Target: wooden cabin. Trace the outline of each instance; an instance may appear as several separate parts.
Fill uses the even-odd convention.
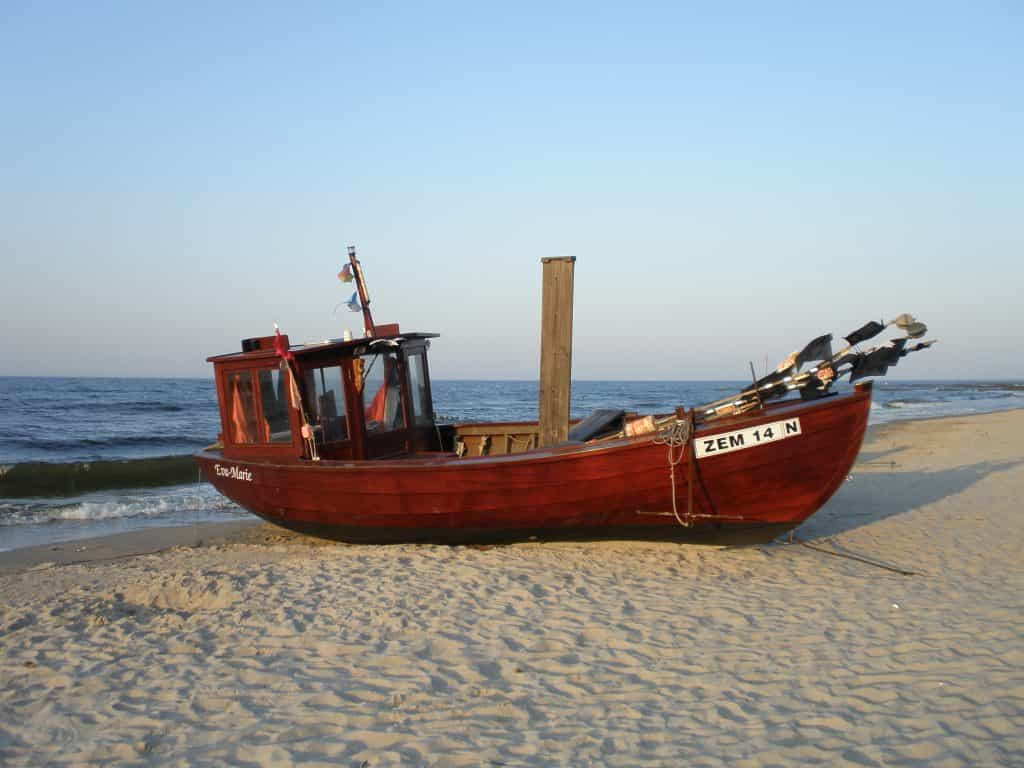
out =
[[[372,339],[336,340],[290,348],[287,336],[279,336],[278,346],[289,351],[298,391],[293,390],[289,367],[275,347],[275,336],[243,340],[243,352],[208,357],[214,365],[221,420],[221,439],[224,457],[240,459],[292,459],[359,460],[384,458],[440,450],[439,437],[434,421],[427,353],[432,334],[399,334],[396,325],[392,332]],[[307,436],[303,436],[303,424],[308,424]]]
[[[275,336],[243,340],[241,352],[207,358],[214,364],[221,423],[220,445],[224,458],[279,461],[327,460],[354,461],[446,454],[456,457],[493,456],[526,452],[539,446],[538,422],[501,422],[478,424],[436,424],[427,355],[431,339],[439,334],[423,333],[399,334],[397,326],[387,326],[388,331],[372,339],[341,340],[291,347],[285,334],[276,344],[290,352],[298,391],[291,392],[289,369],[275,346]],[[309,424],[309,438],[303,436],[303,424]]]

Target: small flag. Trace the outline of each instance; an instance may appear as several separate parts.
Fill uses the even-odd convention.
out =
[[[808,362],[820,360],[826,360],[832,357],[832,349],[831,344],[832,338],[832,334],[826,334],[815,339],[808,343],[802,351],[795,357],[795,363],[798,368]]]
[[[844,337],[850,346],[856,345],[861,342],[876,336],[884,330],[885,325],[872,321]]]
[[[342,281],[340,282],[347,283],[352,282],[353,278],[351,264],[347,263],[337,275],[338,279]]]
[[[885,375],[889,367],[895,366],[902,355],[903,349],[906,343],[907,339],[894,339],[889,345],[876,348],[860,357],[854,363],[849,378],[851,383],[861,378]]]
[[[274,327],[275,332],[274,345],[274,350],[276,355],[286,360],[292,360],[293,358],[289,345],[285,342],[285,338],[283,337],[277,324],[275,322]]]
[[[359,303],[356,292],[353,292],[350,298],[345,304],[348,309],[353,312],[360,312],[362,308]]]

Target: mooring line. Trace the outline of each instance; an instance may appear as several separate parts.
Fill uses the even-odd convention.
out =
[[[809,549],[825,554],[852,560],[885,570],[907,576],[926,575],[921,572],[914,571],[890,565],[869,559],[862,556],[851,553],[846,553],[817,546],[797,537],[792,531],[789,536],[789,543],[797,543]]]

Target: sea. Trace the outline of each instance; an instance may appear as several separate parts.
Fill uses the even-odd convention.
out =
[[[202,481],[190,454],[215,440],[220,426],[213,379],[0,377],[0,551],[58,543],[158,526],[190,525],[252,517]],[[870,423],[991,412],[1024,407],[1024,381],[909,381],[877,380]],[[744,388],[743,381],[575,381],[572,385],[571,416],[583,417],[595,409],[611,407],[640,412],[669,412],[679,405],[690,407],[725,397]],[[453,380],[432,382],[436,417],[443,422],[536,420],[538,382]]]

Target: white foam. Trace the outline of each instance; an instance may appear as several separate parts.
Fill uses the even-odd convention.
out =
[[[150,517],[166,513],[180,507],[167,499],[144,500],[130,499],[121,501],[86,502],[53,510],[44,516],[52,520],[101,520],[130,517]]]
[[[95,494],[69,504],[52,505],[41,503],[23,506],[7,505],[6,514],[0,515],[0,525],[24,525],[57,524],[64,522],[108,521],[122,519],[143,519],[186,514],[204,514],[235,511],[237,507],[233,503],[218,494],[211,488],[205,486],[199,489],[192,487],[185,489],[163,489],[112,496],[108,494]]]

